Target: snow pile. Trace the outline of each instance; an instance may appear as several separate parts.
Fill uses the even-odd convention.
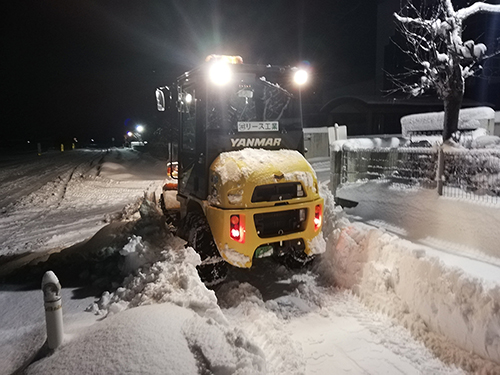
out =
[[[180,327],[196,318],[194,313],[171,304],[164,304],[132,309],[97,323],[89,327],[76,338],[66,343],[49,357],[36,362],[26,370],[25,374],[52,374],[56,373],[93,374],[116,374],[121,373],[125,367],[130,373],[165,374],[192,374],[197,373],[196,359],[190,354],[189,345]],[[165,367],[165,358],[169,358],[168,367]],[[138,361],[137,352],[142,353]]]
[[[293,309],[294,303],[288,303],[283,299],[281,303],[276,300],[264,302],[261,292],[251,284],[234,281],[226,284],[218,291],[218,299],[226,317],[231,324],[238,327],[245,332],[249,332],[254,340],[266,355],[266,369],[269,374],[305,374],[305,365],[300,344],[292,339],[291,334],[286,328],[286,324],[280,316],[280,311],[286,310],[287,305],[289,310]]]
[[[498,308],[500,301],[500,288],[485,289],[481,280],[472,278],[461,270],[448,268],[436,258],[428,255],[424,247],[413,244],[379,230],[358,224],[345,228],[340,235],[338,244],[330,249],[336,267],[331,270],[337,285],[351,289],[371,308],[383,312],[396,319],[408,329],[446,363],[461,363],[463,368],[468,371],[486,370],[492,373],[500,371],[500,312]],[[498,364],[485,362],[481,357],[490,359]],[[457,346],[449,344],[445,337]],[[470,357],[469,352],[478,354]]]
[[[191,374],[204,371],[235,374],[264,373],[266,368],[264,354],[240,330],[230,326],[219,308],[214,292],[206,288],[199,278],[195,267],[202,262],[192,248],[183,248],[184,241],[176,237],[171,237],[161,252],[160,260],[139,269],[136,274],[125,279],[124,286],[111,293],[105,292],[99,301],[93,304],[88,310],[98,314],[106,314],[106,318],[73,338],[68,336],[63,347],[51,356],[34,364],[28,373],[43,374],[61,371],[103,374],[120,372],[125,368],[132,373],[167,374]],[[133,236],[123,250],[129,257],[135,251],[142,253],[158,253],[157,249],[147,249],[153,245]],[[101,363],[98,368],[93,363]]]
[[[218,311],[216,299],[213,293],[206,288],[199,278],[195,267],[201,263],[199,255],[191,248],[183,249],[182,244],[186,243],[177,237],[172,237],[165,245],[158,261],[140,268],[135,275],[131,275],[124,280],[123,286],[110,295],[106,293],[92,310],[99,314],[108,313],[114,314],[129,308],[148,304],[170,302],[180,306],[196,310],[202,315],[213,313],[212,317],[221,320]],[[137,239],[132,238],[126,247],[137,243]],[[152,246],[147,243],[141,243],[144,247]]]
[[[369,307],[391,316],[407,328],[440,358],[447,363],[459,363],[466,371],[490,374],[500,373],[500,286],[498,276],[498,267],[481,264],[477,273],[463,271],[470,269],[474,261],[468,260],[469,268],[459,263],[454,268],[449,260],[446,264],[433,248],[409,242],[385,231],[362,223],[350,223],[342,217],[330,231],[325,258],[320,272],[340,287],[350,289]],[[418,200],[416,192],[411,190],[397,192],[385,186],[383,190],[392,196],[391,205],[380,205],[375,202],[384,202],[383,198],[377,197],[377,189],[370,190],[369,186],[378,186],[370,182],[365,189],[357,192],[358,196],[373,199],[373,205],[367,209],[363,200],[353,211],[361,215],[373,209],[371,216],[386,219],[390,218],[388,228],[398,230],[405,235],[416,235],[410,230],[423,231],[418,234],[428,233],[425,225],[441,225],[436,232],[443,230],[442,224],[450,225],[448,232],[460,236],[464,230],[456,227],[462,220],[427,222],[432,216],[431,207]],[[446,202],[441,199],[437,206],[437,212],[458,212],[452,209],[457,202]],[[337,216],[343,213],[337,209],[327,205],[327,211]],[[409,208],[399,205],[399,199],[416,205]],[[491,217],[471,217],[486,223]],[[401,210],[415,214],[401,217]],[[486,231],[483,235],[487,241],[492,234]],[[469,207],[468,216],[478,211]],[[412,218],[421,220],[412,225]],[[444,209],[439,203],[451,205]],[[474,229],[482,226],[475,222]]]

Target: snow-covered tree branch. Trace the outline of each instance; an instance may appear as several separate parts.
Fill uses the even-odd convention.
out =
[[[462,102],[465,89],[465,79],[474,75],[482,68],[480,64],[486,58],[498,53],[498,50],[486,55],[487,49],[485,44],[470,40],[462,41],[463,25],[467,18],[478,13],[500,13],[500,5],[496,5],[479,2],[474,3],[469,6],[456,11],[451,0],[438,0],[430,6],[424,6],[420,9],[416,8],[412,0],[409,0],[399,13],[394,14],[400,32],[406,40],[406,47],[400,46],[401,50],[411,58],[416,67],[408,67],[406,73],[391,77],[398,89],[413,96],[418,96],[429,90],[434,90],[443,101],[445,113],[443,136],[444,141],[449,140],[458,129],[458,117]]]

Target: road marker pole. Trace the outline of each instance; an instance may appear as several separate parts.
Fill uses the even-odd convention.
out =
[[[42,289],[44,297],[44,301],[46,321],[47,339],[49,349],[53,350],[60,346],[63,340],[63,320],[61,294],[61,286],[57,277],[53,271],[47,271],[42,278]]]

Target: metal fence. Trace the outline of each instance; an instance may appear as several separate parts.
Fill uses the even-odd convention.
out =
[[[500,150],[466,150],[468,151],[450,152],[444,152],[444,176],[443,195],[482,201],[491,202],[500,202]]]
[[[437,175],[439,163],[439,152],[433,148],[386,148],[384,149],[364,149],[344,150],[332,152],[331,157],[332,164],[331,169],[332,173],[331,180],[333,191],[340,185],[358,181],[378,179],[388,180],[393,182],[433,189],[438,186]],[[443,152],[443,166],[442,188],[437,188],[444,196],[500,203],[500,150],[461,150]]]

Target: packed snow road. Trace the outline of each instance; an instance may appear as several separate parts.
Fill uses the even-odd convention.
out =
[[[164,163],[131,150],[114,149],[88,153],[88,160],[78,158],[54,179],[4,207],[1,215],[2,263],[17,257],[24,259],[27,251],[62,251],[49,257],[46,262],[22,269],[20,278],[8,278],[0,288],[0,366],[7,375],[19,370],[29,374],[95,373],[196,374],[463,374],[462,370],[453,365],[446,365],[406,330],[385,315],[369,311],[353,293],[334,288],[332,281],[339,268],[347,272],[358,264],[337,255],[338,262],[332,266],[333,246],[308,269],[292,270],[265,260],[253,270],[231,269],[228,279],[211,290],[201,283],[195,267],[200,261],[198,255],[181,240],[170,233],[156,206],[142,198],[161,187],[166,172]],[[44,315],[41,292],[37,290],[42,273],[48,266],[55,271],[63,286],[65,333],[63,345],[49,356],[44,355]],[[336,224],[338,212],[330,196],[326,207],[324,232],[330,243],[338,238],[340,231]],[[381,297],[379,304],[386,304],[389,315],[395,301],[374,292],[373,298]],[[485,374],[494,374],[498,367],[478,361]],[[38,180],[35,166],[31,176],[26,171],[25,178],[34,184]],[[355,244],[357,231],[349,231],[351,243]],[[414,325],[423,326],[422,322],[415,318]],[[58,177],[68,172],[68,179]]]
[[[90,238],[102,228],[112,221],[127,217],[128,211],[135,212],[139,201],[146,192],[156,190],[166,176],[165,166],[158,160],[146,157],[139,159],[133,150],[75,150],[57,153],[53,152],[39,156],[23,155],[17,161],[12,158],[0,162],[0,189],[2,200],[0,222],[1,263],[14,259],[31,260],[41,254],[58,251]],[[0,275],[5,272],[0,265]]]
[[[39,156],[35,153],[30,154],[18,155],[8,157],[4,156],[0,159],[0,178],[3,182],[0,187],[0,207],[4,208],[22,197],[27,196],[58,177],[65,176],[69,177],[71,172],[81,163],[91,166],[97,162],[97,158],[102,157],[102,152],[98,151],[89,151],[84,153],[80,152],[72,152],[62,153],[50,152]]]

